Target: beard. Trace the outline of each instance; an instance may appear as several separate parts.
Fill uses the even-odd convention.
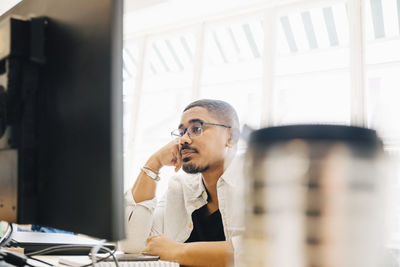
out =
[[[191,159],[191,157],[187,157],[182,159],[183,163],[184,162],[182,166],[183,171],[190,174],[194,174],[203,172],[209,169],[209,167],[208,165],[204,167],[194,165],[193,163],[188,163]],[[198,150],[194,148],[192,148],[188,145],[184,143],[180,149],[180,151],[181,153],[183,149],[190,149],[194,151],[196,153],[198,153]]]
[[[202,167],[194,165],[195,164],[189,163],[187,164],[183,164],[182,169],[187,173],[192,174],[201,173],[209,169],[209,166]]]

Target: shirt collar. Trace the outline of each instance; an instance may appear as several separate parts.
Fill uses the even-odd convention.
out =
[[[206,202],[208,197],[205,186],[203,181],[203,177],[201,173],[200,172],[197,178],[198,180],[198,186],[196,191],[195,192],[193,200],[197,199],[202,197]]]
[[[232,186],[234,186],[238,183],[238,179],[242,178],[239,176],[243,176],[243,158],[245,158],[241,155],[236,157],[232,160],[219,179],[219,180],[223,180],[228,184]],[[200,198],[202,198],[207,201],[208,195],[203,181],[203,177],[201,173],[198,173],[196,178],[197,180],[195,184],[194,185],[194,191],[193,198],[190,200],[194,201]]]
[[[243,169],[244,155],[238,155],[232,160],[219,179],[223,180],[230,185],[234,186],[238,183],[238,179],[241,179],[243,176]]]

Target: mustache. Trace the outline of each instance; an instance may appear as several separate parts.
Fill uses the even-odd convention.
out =
[[[180,153],[182,153],[182,150],[187,149],[192,150],[197,153],[198,153],[197,149],[190,147],[189,145],[183,144],[180,149]]]

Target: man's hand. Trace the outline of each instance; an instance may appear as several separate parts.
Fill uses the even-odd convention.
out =
[[[181,155],[179,149],[179,144],[177,140],[173,140],[157,151],[149,160],[147,164],[151,165],[155,164],[154,168],[158,170],[160,168],[163,166],[175,166],[175,172],[176,172],[181,168],[182,164],[182,160]]]
[[[179,253],[181,253],[185,244],[180,243],[173,240],[164,235],[156,235],[154,236],[150,236],[146,241],[145,247],[142,251],[143,254],[155,255],[159,256],[161,260],[172,261],[179,261]]]
[[[142,251],[143,254],[156,255],[162,260],[178,262],[182,266],[217,267],[223,267],[230,266],[233,261],[233,246],[231,241],[202,242],[184,243],[180,243],[173,240],[164,235],[157,235],[151,236],[146,240],[145,248]]]
[[[182,160],[180,152],[179,142],[177,140],[173,140],[153,154],[146,163],[145,166],[157,172],[164,166],[175,166],[175,173],[181,168],[182,164]],[[154,180],[147,176],[147,174],[141,171],[139,174],[131,191],[134,199],[136,203],[155,198],[156,187],[156,183]]]

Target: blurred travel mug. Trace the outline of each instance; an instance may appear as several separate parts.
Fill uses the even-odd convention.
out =
[[[245,164],[245,172],[248,182],[246,188],[247,201],[245,221],[246,226],[243,265],[248,266],[291,267],[373,267],[382,266],[384,227],[384,194],[385,176],[382,143],[373,130],[357,127],[333,125],[291,125],[287,126],[265,128],[253,132],[250,137]]]

